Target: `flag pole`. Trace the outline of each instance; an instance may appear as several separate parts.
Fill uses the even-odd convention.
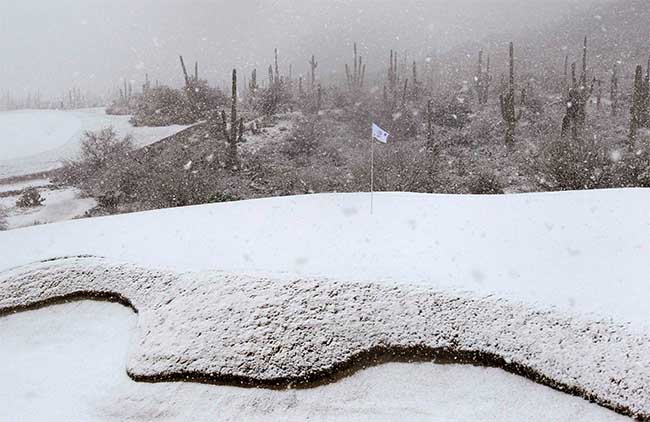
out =
[[[371,137],[371,211],[371,215],[373,214],[374,210],[374,141],[375,143],[374,137],[375,136]]]

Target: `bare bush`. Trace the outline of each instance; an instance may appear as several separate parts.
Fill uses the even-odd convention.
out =
[[[461,129],[470,123],[470,118],[472,111],[468,100],[460,96],[459,97],[455,97],[443,104],[437,106],[434,111],[433,117],[434,121],[437,125],[452,128]]]
[[[504,189],[503,184],[496,174],[488,171],[480,171],[479,173],[470,177],[467,183],[467,188],[470,193],[476,195],[493,195],[504,194]]]
[[[16,206],[20,208],[32,208],[40,206],[45,201],[40,194],[37,188],[27,188],[23,192],[16,202]]]
[[[604,148],[599,143],[592,139],[584,139],[566,140],[554,140],[546,142],[532,158],[529,163],[536,183],[544,190],[556,191],[596,189],[609,186],[611,175],[607,172],[610,161]]]
[[[396,192],[407,192],[430,193],[437,192],[443,183],[440,173],[439,155],[437,149],[428,149],[416,143],[398,143],[375,149],[375,187],[377,191]],[[352,170],[357,190],[364,191],[368,190],[370,179],[370,163],[366,159],[356,162]]]
[[[8,229],[8,224],[6,218],[6,210],[2,207],[0,207],[0,231],[3,231]]]
[[[650,187],[650,145],[644,144],[639,141],[633,150],[614,151],[610,153],[610,158],[612,162],[610,166],[611,170],[610,183],[613,187]]]
[[[138,177],[143,169],[131,158],[134,148],[131,136],[120,139],[112,128],[107,128],[97,132],[86,132],[81,141],[81,152],[78,160],[65,163],[58,175],[59,180],[76,186],[89,195],[97,198],[100,205],[109,208],[115,208],[125,195],[133,194],[135,185],[139,183]]]
[[[152,88],[139,98],[135,107],[135,113],[130,122],[136,126],[168,126],[174,124],[179,124],[184,125],[194,123],[196,119],[187,95],[180,90],[175,89],[165,86]]]
[[[318,146],[317,131],[317,118],[305,118],[298,121],[298,122],[291,136],[282,148],[282,152],[289,158],[294,160],[300,158],[307,158],[313,154]]]
[[[268,88],[259,91],[254,101],[254,109],[266,116],[271,116],[280,112],[293,110],[294,105],[293,96],[289,87],[284,82],[280,81],[274,83]]]
[[[86,131],[82,138],[80,148],[81,148],[80,163],[89,167],[94,171],[106,168],[110,163],[123,158],[134,149],[132,137],[127,136],[122,139],[118,138],[113,128],[109,127],[97,132]]]

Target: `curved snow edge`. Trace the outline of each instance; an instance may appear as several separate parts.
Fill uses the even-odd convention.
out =
[[[0,273],[0,316],[61,302],[87,299],[119,302],[139,313],[138,330],[127,364],[127,372],[135,381],[150,382],[187,381],[271,388],[306,387],[335,380],[361,368],[389,361],[441,360],[497,367],[564,392],[578,396],[639,420],[650,420],[650,337],[646,334],[633,334],[624,326],[610,321],[580,320],[550,312],[539,311],[494,298],[466,297],[405,286],[384,286],[365,283],[307,280],[281,281],[223,273],[178,274],[150,270],[90,257],[73,257],[46,261]]]

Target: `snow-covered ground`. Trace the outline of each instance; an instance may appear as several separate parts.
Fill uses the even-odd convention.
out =
[[[54,257],[89,254],[150,267],[180,271],[222,270],[279,276],[288,275],[322,276],[345,280],[390,281],[396,283],[418,284],[438,289],[461,289],[549,307],[648,326],[647,304],[650,300],[647,277],[650,272],[650,191],[641,189],[482,197],[393,193],[375,195],[375,215],[369,215],[369,194],[336,194],[267,199],[166,210],[61,223],[0,233],[0,270]]]
[[[210,205],[61,223],[0,233],[0,271],[6,307],[80,291],[118,292],[140,310],[137,345],[133,343],[127,367],[132,375],[145,377],[180,368],[213,374],[276,376],[308,373],[373,345],[427,345],[493,352],[565,385],[595,391],[597,398],[648,412],[647,389],[650,367],[647,275],[650,271],[650,237],[649,190],[638,189],[492,197],[401,194],[377,194],[374,215],[370,215],[368,194],[306,196]],[[10,270],[43,259],[89,254],[108,258],[56,261]],[[349,324],[353,307],[363,319]],[[213,271],[246,272],[249,276],[222,274]],[[259,275],[271,275],[276,278],[264,281]],[[322,275],[332,281],[313,281]],[[314,348],[321,337],[326,343]]]
[[[60,166],[61,160],[74,158],[78,152],[79,141],[84,131],[97,131],[109,126],[113,127],[120,136],[131,134],[136,145],[140,147],[153,143],[176,133],[185,128],[184,126],[175,126],[154,128],[150,127],[133,127],[129,122],[130,116],[108,116],[102,108],[87,109],[67,111],[43,110],[32,110],[5,112],[0,112],[0,179],[51,170]]]
[[[0,206],[6,210],[7,216],[7,229],[13,229],[27,227],[34,225],[51,223],[69,220],[83,216],[88,211],[94,208],[97,204],[96,200],[89,198],[81,198],[78,189],[72,188],[49,189],[41,188],[39,190],[44,201],[42,205],[34,208],[19,208],[14,205],[21,195],[13,195],[0,198]]]
[[[213,382],[262,386],[283,386],[316,381],[336,374],[350,365],[364,365],[387,353],[412,356],[459,358],[516,371],[534,380],[576,394],[625,413],[649,417],[650,410],[650,335],[610,321],[583,319],[490,297],[446,292],[408,286],[304,278],[283,280],[219,272],[191,273],[164,272],[90,257],[70,258],[42,262],[0,273],[0,314],[73,296],[94,297],[115,297],[137,310],[139,315],[138,333],[132,344],[126,369],[133,379],[143,381],[209,380]]]
[[[258,134],[249,134],[245,136],[245,142],[240,146],[244,150],[254,152],[258,151],[263,146],[273,144],[281,144],[291,137],[295,126],[296,119],[300,117],[300,113],[287,113],[276,116],[279,118],[276,123],[271,126],[261,128]],[[261,125],[261,122],[255,122],[255,124]]]
[[[0,184],[0,194],[9,192],[20,191],[31,187],[42,188],[46,187],[50,185],[50,179],[42,178],[32,179],[23,181]]]
[[[0,420],[5,421],[38,422],[45,420],[54,422],[145,421],[285,421],[289,422],[324,421],[386,422],[399,420],[409,422],[506,422],[623,421],[628,419],[580,399],[558,392],[496,369],[457,365],[439,365],[432,363],[394,363],[368,369],[334,383],[312,389],[276,391],[182,383],[134,383],[124,372],[130,337],[135,335],[137,317],[130,309],[115,304],[84,302],[50,307],[36,311],[17,314],[0,319],[0,362],[12,364],[0,364]]]
[[[35,155],[56,149],[65,145],[74,134],[78,134],[82,129],[81,120],[73,114],[61,111],[28,110],[22,111],[0,112],[0,139],[2,139],[0,156],[3,161],[18,159]]]

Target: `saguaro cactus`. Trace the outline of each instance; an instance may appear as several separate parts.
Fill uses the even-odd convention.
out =
[[[619,84],[618,75],[618,67],[616,62],[613,67],[610,85],[610,96],[612,115],[615,116],[617,115],[619,106],[619,95],[618,88]]]
[[[348,64],[345,65],[348,88],[353,91],[359,90],[363,88],[364,80],[365,76],[366,66],[363,62],[363,57],[358,55],[357,45],[355,42],[353,47],[354,55],[354,60],[353,71]]]
[[[186,66],[182,55],[179,56],[182,69],[183,72],[186,85],[187,86],[189,86],[190,82],[190,81]]]
[[[517,115],[515,104],[515,88],[514,65],[514,45],[511,41],[509,48],[509,74],[508,85],[506,91],[500,95],[500,104],[501,114],[506,126],[505,139],[505,143],[508,148],[514,147],[516,126],[521,116],[521,110]]]
[[[319,113],[322,107],[322,87],[319,83],[317,93],[316,112]]]
[[[387,75],[387,86],[384,86],[384,96],[383,94],[385,108],[386,107],[391,110],[398,104],[400,86],[399,85],[400,80],[398,70],[397,52],[390,50],[389,65]]]
[[[564,70],[563,91],[563,95],[566,101],[568,98],[569,91],[571,87],[571,85],[569,81],[569,56],[567,55],[565,56],[564,65]]]
[[[392,50],[390,52],[390,61],[389,65],[388,74],[389,90],[394,96],[397,89],[398,84],[399,80],[398,73],[397,57],[397,53]]]
[[[275,48],[274,53],[274,83],[279,85],[280,81],[280,77],[278,59],[278,50],[279,49]]]
[[[583,47],[582,66],[582,70],[578,88],[578,111],[577,115],[580,128],[584,127],[586,119],[586,107],[593,92],[595,80],[595,78],[593,79],[590,88],[587,87],[587,57],[588,51],[587,42],[587,38],[585,35]]]
[[[314,55],[313,54],[309,63],[311,71],[310,90],[314,91],[315,87],[316,77],[316,70],[319,64],[316,60]]]
[[[433,120],[433,101],[429,100],[427,103],[426,117],[427,121],[427,131],[426,133],[427,141],[426,143],[427,149],[432,149],[435,145],[435,134]]]
[[[249,92],[254,95],[257,91],[259,87],[257,81],[257,70],[255,69],[254,68],[251,74],[251,78],[249,82]]]
[[[645,79],[643,75],[643,66],[640,65],[636,67],[636,71],[634,75],[634,91],[632,95],[632,105],[630,108],[630,133],[628,139],[628,146],[631,150],[636,142],[638,129],[645,124],[648,98],[650,94],[650,86],[648,83],[650,79],[647,74]],[[650,74],[650,68],[648,72]]]
[[[650,56],[648,62],[643,88],[643,98],[644,96],[643,105],[643,121],[642,123],[645,127],[650,128]]]
[[[589,87],[587,85],[587,57],[588,53],[587,44],[587,37],[585,37],[583,46],[582,67],[582,72],[579,81],[576,76],[576,62],[571,65],[571,73],[572,85],[567,94],[566,100],[566,112],[562,124],[562,136],[566,137],[570,130],[573,140],[578,139],[586,121],[586,108],[594,89],[596,78],[594,77]]]
[[[239,165],[238,152],[238,144],[242,141],[244,129],[243,117],[238,120],[237,111],[237,104],[238,100],[237,91],[237,73],[236,69],[233,69],[232,76],[232,92],[231,105],[230,128],[228,128],[227,116],[225,111],[222,111],[221,115],[222,119],[222,126],[225,137],[228,144],[227,165],[230,169],[237,169]]]
[[[199,107],[196,100],[196,93],[192,86],[192,80],[189,75],[182,55],[179,56],[185,82],[185,90],[190,106],[191,110],[195,116],[199,116]],[[198,72],[198,66],[194,70]]]
[[[489,88],[491,80],[490,71],[490,59],[488,55],[487,62],[487,66],[484,72],[483,65],[483,59],[484,55],[483,50],[480,50],[478,57],[478,66],[477,73],[475,77],[475,89],[477,96],[478,105],[487,104],[488,100],[489,92]]]

